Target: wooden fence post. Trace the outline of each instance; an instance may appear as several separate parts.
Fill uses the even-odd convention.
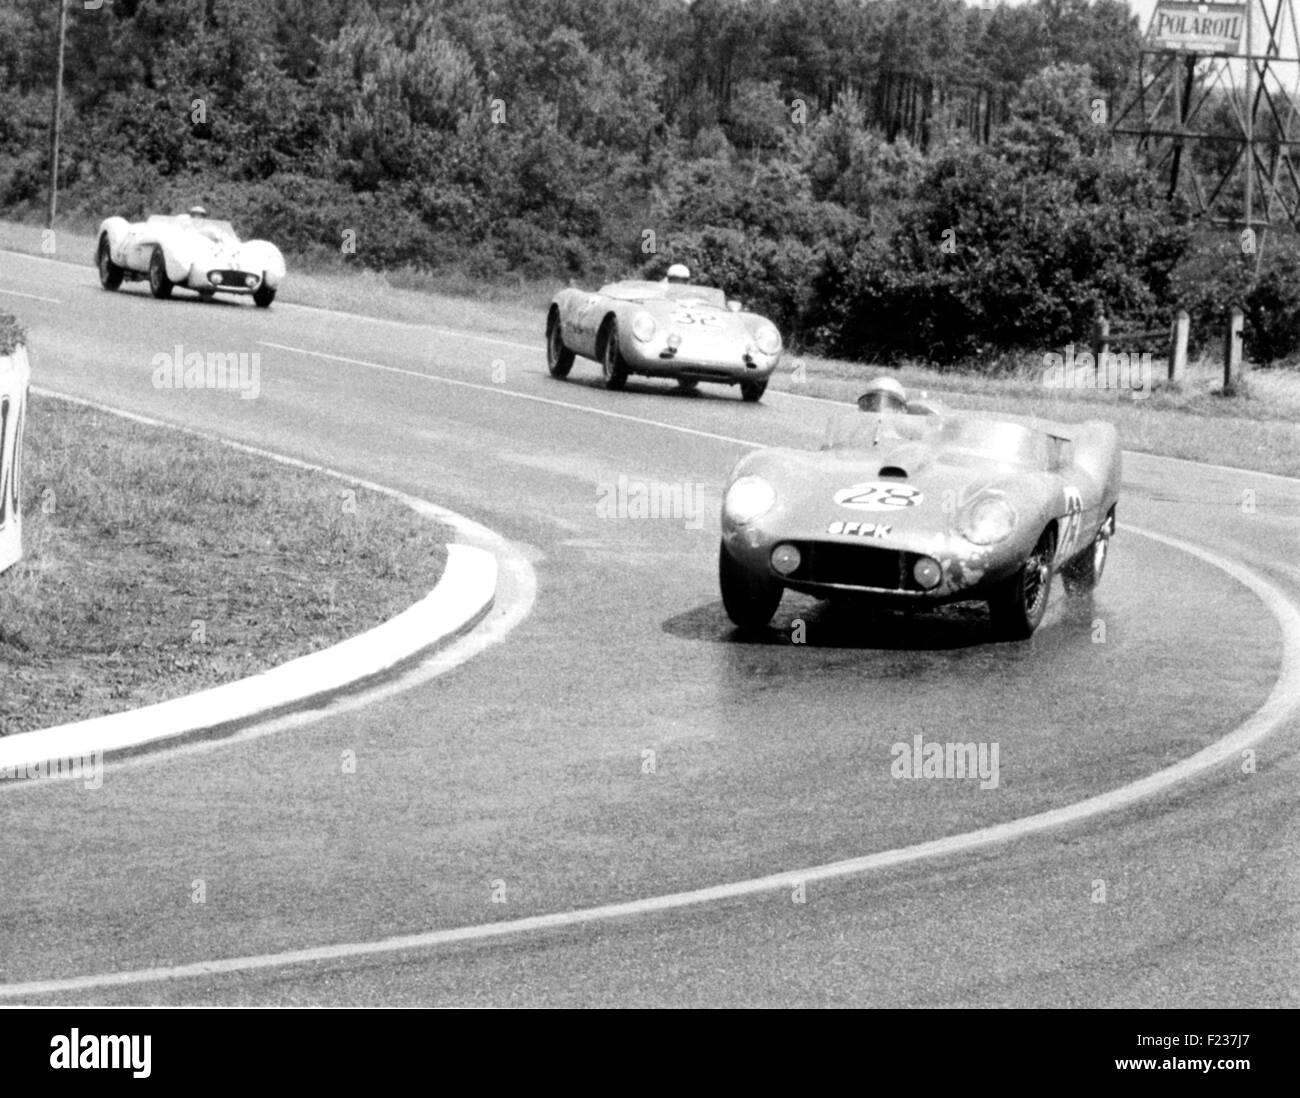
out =
[[[1173,324],[1168,372],[1168,380],[1175,384],[1181,383],[1186,371],[1190,318],[1186,310],[1179,310]]]
[[[1099,309],[1094,319],[1092,337],[1092,349],[1095,365],[1100,366],[1102,356],[1109,352],[1110,332],[1109,318]]]
[[[1228,396],[1236,393],[1243,379],[1244,360],[1243,351],[1243,337],[1244,315],[1240,307],[1233,306],[1225,333],[1223,393]]]

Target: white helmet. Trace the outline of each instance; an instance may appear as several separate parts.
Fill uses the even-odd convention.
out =
[[[888,377],[880,377],[869,383],[865,391],[858,399],[858,406],[860,410],[868,412],[897,411],[905,411],[907,407],[906,393],[902,385],[895,379]]]
[[[193,218],[207,218],[207,212],[204,207],[197,205],[190,208],[187,212]]]
[[[686,265],[679,263],[675,263],[670,266],[666,273],[666,280],[670,283],[687,283],[690,279],[690,272]]]

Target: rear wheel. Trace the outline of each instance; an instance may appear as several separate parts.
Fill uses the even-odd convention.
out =
[[[617,321],[611,317],[607,326],[602,355],[602,371],[606,388],[610,390],[619,390],[625,386],[628,378],[628,372],[620,351]]]
[[[1053,573],[1052,562],[1055,550],[1055,535],[1050,529],[1043,533],[1034,549],[1018,571],[999,584],[995,592],[987,599],[994,632],[1005,639],[1020,640],[1029,638],[1042,622],[1047,606]]]
[[[1066,564],[1061,571],[1063,583],[1068,594],[1078,597],[1090,593],[1099,583],[1108,555],[1110,540],[1115,530],[1115,513],[1113,508],[1099,529],[1089,549]]]
[[[150,258],[149,271],[149,282],[151,292],[155,298],[165,299],[171,296],[174,285],[167,275],[165,262],[161,248],[155,247]]]
[[[547,364],[549,373],[553,378],[562,379],[567,377],[573,365],[575,357],[574,352],[568,349],[563,342],[560,319],[557,311],[549,316],[547,328]]]
[[[783,586],[769,577],[754,575],[734,560],[724,543],[719,546],[719,580],[724,609],[733,623],[742,629],[758,629],[767,625],[776,611],[783,595]]]
[[[112,261],[108,237],[104,234],[99,241],[97,260],[98,272],[102,287],[109,291],[116,291],[121,285],[124,275],[124,270]]]
[[[269,307],[275,299],[276,295],[276,289],[268,287],[263,283],[253,292],[253,299],[256,306],[264,309]]]
[[[741,394],[743,401],[752,403],[757,402],[761,399],[764,394],[767,387],[767,380],[761,381],[745,381],[740,383]]]

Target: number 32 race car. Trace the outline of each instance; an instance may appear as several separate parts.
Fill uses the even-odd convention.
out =
[[[122,217],[111,217],[102,222],[98,233],[97,264],[101,283],[106,290],[117,290],[124,281],[148,280],[153,297],[168,298],[176,285],[190,289],[207,299],[219,292],[250,295],[258,307],[269,308],[286,273],[283,257],[274,244],[259,240],[241,242],[228,221],[209,219],[202,207],[194,207],[187,214],[175,216],[152,216],[143,222],[129,223]]]
[[[676,379],[683,387],[692,388],[702,381],[740,386],[742,398],[749,403],[760,400],[780,357],[782,342],[778,329],[762,316],[742,311],[739,302],[728,301],[721,289],[688,284],[685,269],[674,265],[665,282],[627,281],[608,284],[595,293],[572,288],[560,291],[550,306],[546,329],[548,369],[555,378],[567,377],[577,354],[601,363],[606,388],[621,389],[631,374]]]
[[[860,398],[858,409],[834,421],[821,452],[770,449],[753,452],[739,462],[728,479],[723,498],[719,585],[727,615],[741,628],[761,628],[771,619],[786,588],[821,597],[857,595],[899,608],[972,600],[987,602],[995,632],[1008,639],[1028,638],[1043,620],[1053,576],[1059,571],[1070,594],[1089,593],[1100,579],[1114,530],[1121,457],[1114,426],[1097,420],[1071,425],[1034,420],[1031,425],[951,412],[928,402],[908,402],[899,383],[881,378]]]

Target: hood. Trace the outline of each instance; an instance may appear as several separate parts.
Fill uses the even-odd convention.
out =
[[[857,524],[850,532],[861,537],[866,529],[880,544],[928,552],[936,536],[947,537],[955,533],[955,522],[962,509],[984,492],[1004,493],[1022,518],[1039,515],[1050,505],[1051,491],[1043,476],[988,460],[946,461],[926,444],[904,441],[868,450],[804,451],[771,449],[753,454],[739,462],[732,477],[754,473],[765,478],[776,489],[777,503],[764,522],[794,538],[818,539],[838,534],[844,524]]]

